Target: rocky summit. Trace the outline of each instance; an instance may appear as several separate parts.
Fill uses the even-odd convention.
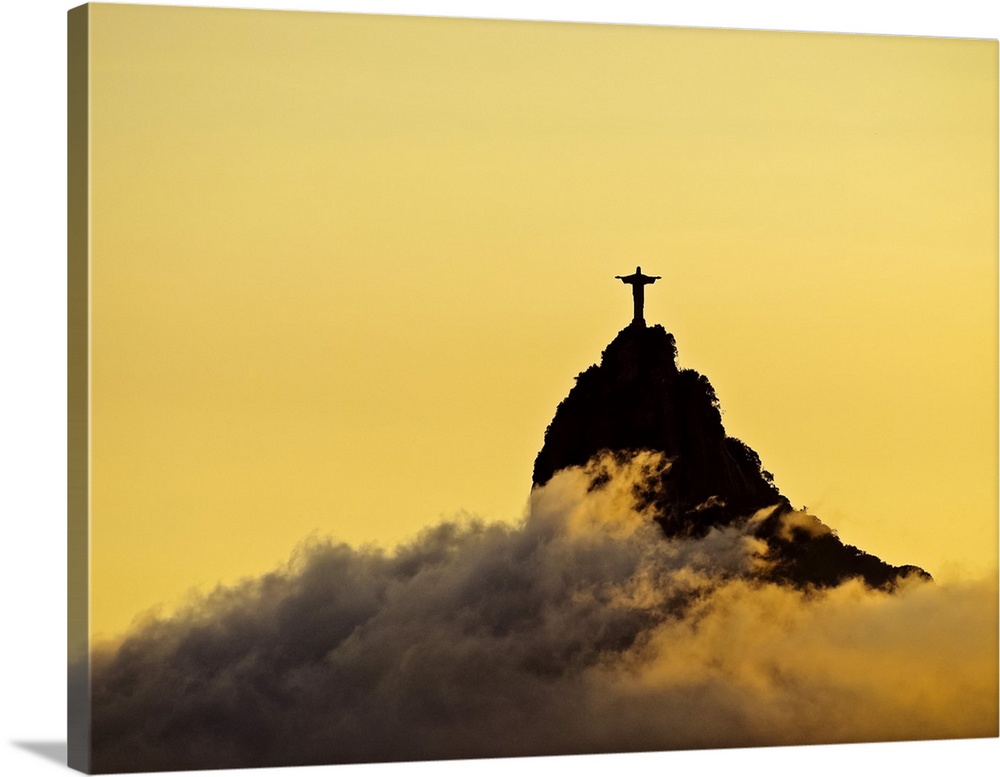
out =
[[[708,378],[691,369],[678,370],[676,339],[661,326],[634,321],[605,348],[600,361],[580,374],[568,396],[559,404],[534,464],[533,487],[545,485],[559,469],[590,464],[591,489],[600,489],[610,476],[600,459],[624,461],[641,452],[659,453],[662,466],[649,468],[633,489],[637,509],[651,512],[667,538],[704,536],[714,528],[738,527],[767,543],[766,578],[806,586],[831,587],[852,578],[860,578],[871,588],[893,589],[901,578],[911,575],[931,577],[916,566],[895,566],[844,542],[816,517],[794,509],[776,487],[773,476],[763,468],[759,456],[745,443],[725,433],[719,401]]]

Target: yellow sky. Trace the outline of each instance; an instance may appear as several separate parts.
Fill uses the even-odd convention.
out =
[[[92,318],[92,631],[110,635],[151,605],[274,567],[310,532],[388,545],[458,511],[511,520],[521,515],[544,428],[574,380],[631,317],[630,293],[612,277],[639,265],[664,279],[647,291],[646,321],[662,323],[677,336],[681,364],[707,374],[721,399],[727,431],[753,446],[795,506],[805,505],[849,541],[893,563],[918,563],[940,579],[982,573],[997,564],[997,42],[389,17],[92,4],[91,8]]]

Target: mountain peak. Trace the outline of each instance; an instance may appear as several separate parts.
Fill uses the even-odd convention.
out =
[[[582,467],[606,454],[621,461],[641,451],[660,453],[665,466],[634,487],[637,508],[650,510],[667,537],[703,536],[714,527],[740,526],[768,542],[775,576],[800,584],[835,585],[850,577],[861,576],[871,587],[891,587],[901,574],[927,574],[915,567],[894,567],[839,540],[834,532],[813,516],[795,512],[751,447],[724,431],[719,400],[708,378],[692,369],[678,370],[676,339],[660,325],[647,326],[639,318],[618,333],[602,353],[601,360],[578,375],[575,386],[557,408],[534,464],[533,487],[545,485],[559,469]],[[592,488],[602,487],[602,475],[598,467],[593,474]],[[797,516],[791,529],[788,516]]]

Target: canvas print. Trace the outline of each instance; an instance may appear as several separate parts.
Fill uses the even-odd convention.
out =
[[[95,773],[997,737],[997,41],[93,4],[70,11],[70,647],[70,765]]]

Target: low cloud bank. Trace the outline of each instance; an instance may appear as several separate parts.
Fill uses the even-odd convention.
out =
[[[98,647],[93,654],[93,770],[128,771],[883,740],[997,736],[997,581],[948,586],[908,579],[892,595],[852,582],[817,592],[760,581],[767,564],[763,543],[737,528],[714,529],[701,539],[665,541],[654,522],[633,510],[632,487],[643,470],[660,464],[645,454],[623,465],[601,462],[611,475],[602,489],[588,490],[594,470],[566,469],[533,494],[530,512],[522,524],[444,523],[391,552],[313,540],[301,547],[285,569],[206,596],[172,618],[145,622],[116,644]]]

